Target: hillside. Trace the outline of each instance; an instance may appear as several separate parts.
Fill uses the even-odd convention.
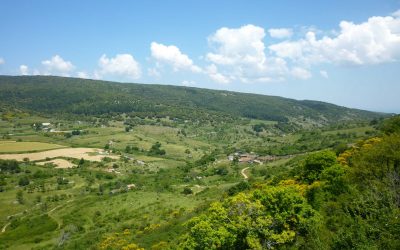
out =
[[[343,120],[359,120],[371,119],[381,115],[377,113],[342,107],[327,103],[307,100],[301,101],[281,97],[204,89],[188,87],[142,84],[132,84],[49,76],[0,76],[0,105],[44,113],[68,113],[80,115],[96,115],[108,113],[128,113],[132,112],[140,116],[167,116],[187,119],[207,117],[211,115],[220,117],[226,115],[274,121],[287,121],[291,119],[308,119],[314,122],[327,124]]]

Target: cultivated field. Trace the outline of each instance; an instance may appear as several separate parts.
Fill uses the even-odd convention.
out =
[[[60,169],[68,168],[72,168],[76,166],[76,165],[64,159],[55,159],[53,160],[43,162],[39,162],[36,164],[40,165],[44,165],[50,163],[55,165],[58,166],[54,168],[62,168]]]
[[[26,142],[6,141],[0,141],[0,153],[12,153],[27,152],[31,152],[42,151],[61,148],[66,147],[61,145],[48,143],[36,142]]]
[[[101,161],[105,157],[114,158],[112,159],[117,159],[120,157],[113,155],[109,155],[105,154],[103,150],[99,149],[91,148],[64,148],[60,149],[50,150],[46,151],[33,153],[13,154],[4,154],[0,155],[0,159],[9,160],[13,159],[19,161],[23,161],[26,157],[31,161],[36,161],[43,160],[47,158],[67,157],[79,159],[83,158],[83,159],[91,161]]]

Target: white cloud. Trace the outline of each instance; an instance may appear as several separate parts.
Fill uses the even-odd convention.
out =
[[[227,77],[220,73],[218,71],[217,67],[213,64],[210,65],[206,67],[206,72],[210,78],[214,81],[218,83],[225,84],[229,83],[231,80]]]
[[[45,68],[45,72],[44,70],[43,74],[47,75],[51,74],[54,75],[69,76],[72,71],[73,71],[75,67],[70,61],[66,61],[61,57],[58,55],[54,55],[51,59],[43,61],[42,60],[42,64]]]
[[[308,79],[312,77],[312,74],[307,70],[303,68],[299,67],[294,67],[291,71],[291,75],[295,77],[296,78],[304,80]]]
[[[302,64],[309,65],[321,63],[349,64],[356,65],[376,64],[396,61],[400,59],[400,18],[397,16],[388,16],[384,17],[378,16],[368,18],[368,21],[358,24],[352,22],[344,21],[340,22],[340,30],[337,35],[332,37],[326,36],[318,39],[315,32],[309,31],[305,37],[299,40],[291,41],[286,41],[269,46],[269,48],[276,56],[287,59]]]
[[[0,65],[3,64],[5,64],[5,60],[4,59],[0,57]]]
[[[182,86],[187,86],[187,87],[196,85],[196,82],[195,81],[185,80],[183,81],[182,82]]]
[[[20,65],[19,70],[21,75],[29,75],[29,67],[25,65]]]
[[[325,79],[329,78],[327,71],[323,70],[320,70],[320,75],[325,78],[327,78]]]
[[[106,76],[116,76],[125,78],[130,79],[137,79],[141,77],[141,69],[140,64],[136,61],[132,55],[128,54],[118,54],[113,58],[108,58],[104,53],[100,58],[98,62],[100,69],[94,72],[94,79],[100,79]]]
[[[293,33],[292,29],[282,28],[278,28],[280,29],[270,29],[268,30],[269,34],[272,38],[279,38],[277,39],[290,38],[293,34]]]
[[[210,44],[214,50],[206,55],[206,59],[215,65],[218,65],[221,71],[220,73],[208,70],[209,75],[213,80],[224,83],[228,83],[232,80],[238,80],[242,82],[264,82],[271,81],[275,79],[281,79],[282,75],[288,72],[287,66],[285,60],[272,56],[268,57],[265,53],[265,45],[263,41],[265,36],[265,32],[263,28],[249,24],[235,29],[225,27],[218,30],[208,38]]]
[[[154,59],[161,63],[165,63],[171,65],[174,71],[185,70],[189,70],[195,73],[199,73],[202,72],[201,68],[195,65],[191,59],[187,55],[182,53],[179,48],[173,45],[168,46],[155,42],[151,42],[151,54]]]
[[[265,46],[262,40],[265,36],[265,32],[263,28],[252,25],[247,25],[236,29],[232,29],[224,27],[216,31],[216,33],[209,37],[209,42],[217,46],[216,53],[207,53],[207,59],[216,64],[229,65],[235,64],[240,62],[249,63],[261,63],[265,58],[264,50]]]
[[[88,79],[89,78],[89,74],[87,72],[81,71],[79,72],[77,72],[77,77],[79,78]]]

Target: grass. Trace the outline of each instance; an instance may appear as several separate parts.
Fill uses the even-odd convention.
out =
[[[35,152],[44,151],[52,149],[56,149],[66,147],[61,145],[55,144],[46,143],[38,142],[25,142],[5,141],[0,141],[0,153],[16,153]]]
[[[22,219],[18,220],[14,220],[10,225],[11,230],[8,230],[2,234],[0,234],[0,240],[1,244],[11,244],[17,241],[22,241],[23,243],[32,242],[39,242],[44,238],[41,238],[43,234],[56,230],[58,226],[57,222],[46,214],[38,216],[30,217],[26,217]]]

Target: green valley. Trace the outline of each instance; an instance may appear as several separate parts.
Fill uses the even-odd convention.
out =
[[[399,116],[347,108],[317,101],[300,101],[278,97],[194,88],[159,85],[130,84],[47,76],[0,76],[0,249],[355,249],[395,249],[399,247]]]

